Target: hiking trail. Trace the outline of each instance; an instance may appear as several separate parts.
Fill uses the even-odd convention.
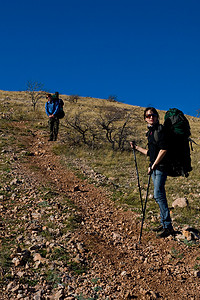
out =
[[[22,264],[14,263],[12,271],[15,275],[13,280],[3,293],[3,299],[20,299],[19,290],[23,291],[21,299],[122,299],[200,299],[199,273],[195,271],[194,267],[199,256],[199,246],[189,246],[170,237],[163,239],[157,239],[154,233],[148,231],[145,223],[140,246],[138,242],[141,223],[140,215],[116,205],[110,198],[109,192],[104,189],[79,178],[62,164],[60,157],[54,154],[52,150],[53,143],[60,142],[48,142],[46,137],[39,130],[27,136],[22,135],[18,138],[27,146],[23,151],[28,151],[30,155],[22,157],[13,153],[13,177],[21,179],[21,183],[16,183],[18,190],[26,190],[29,196],[20,197],[20,202],[15,201],[16,212],[26,205],[28,209],[24,215],[24,229],[22,238],[28,250],[32,247],[31,254],[35,258],[41,243],[46,251],[52,252],[53,247],[60,247],[71,253],[73,262],[86,266],[86,271],[75,275],[62,261],[55,258],[54,267],[47,257],[33,260],[42,264],[37,267],[33,266],[34,273],[30,263],[28,268]],[[47,280],[40,279],[34,288],[21,284],[19,278],[35,279],[35,273],[44,273],[44,268],[49,263],[48,269],[55,268],[62,279],[60,285],[54,289],[49,285]],[[53,223],[57,225],[57,233],[53,231],[52,237],[53,241],[45,240],[45,235],[40,239],[47,226],[43,224],[42,218],[46,213]],[[75,229],[63,234],[61,229],[65,226],[63,222],[68,214],[74,213],[79,223]],[[50,194],[48,207],[37,207],[45,201],[38,196],[41,187],[51,186],[55,194]],[[26,122],[15,124],[22,131],[26,130]],[[12,259],[21,257],[23,253],[21,249],[21,256],[14,249]],[[68,198],[74,207],[68,205],[63,201]],[[41,226],[39,230],[33,229],[33,225]],[[23,272],[24,276],[20,277],[19,272]],[[28,246],[28,235],[31,242]],[[30,196],[31,192],[34,196],[34,200]],[[6,213],[4,209],[1,214]]]

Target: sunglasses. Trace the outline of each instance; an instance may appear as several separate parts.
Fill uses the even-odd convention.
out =
[[[147,117],[145,118],[157,117],[157,114],[149,114],[145,116]]]

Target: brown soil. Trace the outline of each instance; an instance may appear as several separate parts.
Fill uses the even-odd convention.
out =
[[[37,131],[33,136],[24,137],[27,147],[34,155],[30,156],[23,162],[17,162],[19,165],[18,172],[27,175],[34,180],[35,186],[51,182],[55,187],[57,193],[64,194],[73,201],[81,213],[82,221],[75,233],[77,239],[82,242],[87,252],[87,269],[92,278],[100,278],[104,285],[104,291],[101,290],[101,294],[100,299],[200,299],[200,288],[198,275],[194,268],[197,258],[200,256],[198,244],[193,247],[176,240],[171,237],[163,239],[157,239],[154,233],[148,231],[145,223],[141,244],[138,244],[138,238],[140,231],[141,221],[140,217],[130,210],[125,210],[114,204],[109,198],[109,193],[102,188],[98,188],[84,180],[79,179],[74,173],[63,166],[60,161],[60,157],[53,154],[52,149],[52,144],[60,142],[48,142],[46,137],[44,137]],[[31,166],[39,166],[37,172],[31,172]],[[27,125],[19,124],[21,128]],[[19,139],[23,139],[22,135]]]

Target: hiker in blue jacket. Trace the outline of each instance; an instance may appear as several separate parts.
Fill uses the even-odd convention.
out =
[[[46,113],[49,118],[48,122],[49,124],[50,136],[49,141],[56,141],[57,139],[58,132],[59,128],[59,120],[58,116],[59,108],[59,104],[58,99],[54,98],[53,98],[51,94],[49,94],[48,93],[47,98],[48,99],[45,105],[45,109]]]
[[[147,137],[148,141],[148,150],[141,147],[137,145],[133,142],[130,143],[131,147],[144,154],[150,157],[150,165],[148,169],[148,174],[152,174],[152,178],[154,185],[154,197],[159,206],[160,210],[161,225],[157,228],[152,229],[157,232],[157,237],[166,237],[174,233],[167,201],[165,189],[165,183],[167,178],[166,165],[167,164],[166,160],[167,146],[164,132],[163,127],[159,122],[159,117],[158,113],[156,109],[152,107],[147,107],[144,112],[144,119],[147,123],[148,129]],[[158,137],[155,141],[155,131]]]

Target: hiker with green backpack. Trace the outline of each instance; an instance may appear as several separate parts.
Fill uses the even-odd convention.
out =
[[[156,109],[152,107],[147,107],[144,112],[144,119],[147,123],[148,129],[147,137],[148,141],[148,150],[138,146],[135,142],[131,142],[131,147],[140,152],[150,157],[150,164],[148,170],[148,174],[152,176],[152,178],[154,185],[154,197],[159,206],[160,210],[160,217],[161,225],[153,230],[157,232],[157,237],[162,238],[167,237],[174,234],[174,232],[171,219],[167,201],[165,189],[165,184],[167,177],[167,161],[166,156],[168,149],[168,147],[164,129],[162,125],[159,122],[159,115]],[[155,139],[155,135],[158,137]]]
[[[148,143],[148,150],[141,147],[137,146],[135,142],[130,142],[133,152],[136,150],[146,155],[150,156],[150,165],[148,170],[149,180],[144,208],[142,202],[142,208],[143,216],[139,242],[141,240],[143,223],[144,221],[146,204],[147,200],[150,177],[152,176],[154,187],[154,197],[160,208],[161,226],[153,230],[158,232],[157,237],[166,237],[175,233],[173,229],[167,202],[165,188],[165,183],[168,176],[176,177],[181,176],[188,177],[190,171],[192,171],[190,152],[190,145],[192,150],[192,141],[196,144],[190,137],[191,133],[189,123],[183,112],[176,108],[171,108],[166,112],[163,126],[159,122],[159,116],[157,110],[152,107],[147,107],[144,112],[144,119],[147,123],[149,129],[147,133]],[[138,180],[138,186],[139,184],[139,178]]]

